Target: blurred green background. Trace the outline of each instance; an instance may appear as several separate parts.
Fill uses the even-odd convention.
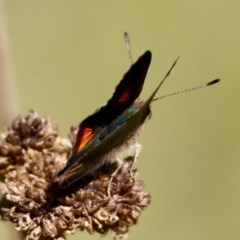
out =
[[[66,136],[71,125],[75,125],[106,102],[124,73],[128,70],[130,63],[123,38],[123,30],[130,33],[133,58],[136,60],[145,50],[152,50],[153,58],[141,97],[146,99],[164,75],[177,56],[181,56],[180,61],[158,95],[161,95],[205,83],[216,78],[222,78],[221,83],[208,88],[155,102],[152,107],[153,116],[144,129],[139,141],[144,146],[138,162],[139,178],[144,180],[146,184],[145,190],[153,194],[153,202],[143,213],[137,226],[131,228],[128,239],[200,240],[211,239],[211,240],[240,239],[240,152],[239,143],[240,129],[239,125],[240,115],[240,67],[240,2],[232,0],[226,1],[189,0],[177,1],[158,0],[152,1],[117,1],[43,0],[39,1],[25,0],[18,1],[8,0],[4,5],[10,42],[10,54],[20,113],[25,115],[30,108],[36,108],[42,116],[48,115],[59,125],[61,136]],[[98,233],[92,236],[79,232],[67,239],[100,239]],[[109,233],[104,239],[113,239]],[[5,235],[4,239],[13,239]]]

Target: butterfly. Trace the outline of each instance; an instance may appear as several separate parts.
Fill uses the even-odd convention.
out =
[[[122,153],[130,148],[136,148],[136,153],[134,159],[136,159],[139,153],[141,148],[137,142],[138,138],[143,126],[151,116],[150,104],[159,98],[154,99],[157,92],[176,64],[178,59],[173,64],[163,79],[149,97],[146,101],[140,100],[138,98],[142,90],[147,73],[151,62],[152,54],[150,51],[146,51],[130,68],[116,87],[112,96],[105,105],[86,118],[79,124],[74,145],[66,165],[58,174],[55,180],[61,188],[66,188],[75,182],[81,179],[91,172],[96,170],[107,162],[116,162],[117,159],[120,165],[124,162],[119,157]],[[199,87],[209,86],[221,80],[217,79]]]

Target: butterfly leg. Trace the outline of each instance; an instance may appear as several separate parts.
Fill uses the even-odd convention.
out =
[[[136,144],[134,147],[135,148],[135,152],[134,161],[133,159],[132,164],[130,170],[130,175],[133,179],[134,178],[133,169],[134,165],[138,158],[142,148],[142,145],[141,145],[137,143]]]
[[[111,198],[111,184],[114,177],[122,166],[122,164],[120,164],[116,170],[115,170],[113,174],[111,174],[111,177],[108,183],[108,185],[107,192],[109,197]],[[119,160],[118,162],[120,162]]]

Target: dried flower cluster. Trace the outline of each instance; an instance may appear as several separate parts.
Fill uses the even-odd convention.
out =
[[[130,167],[127,161],[112,179],[111,186],[111,196],[107,195],[108,184],[112,174],[117,166],[105,166],[97,171],[88,179],[64,191],[54,185],[54,179],[57,173],[66,163],[71,147],[71,143],[74,139],[74,130],[73,128],[68,139],[59,138],[57,127],[51,122],[50,118],[39,118],[37,111],[30,111],[26,117],[17,117],[13,122],[11,128],[4,129],[2,136],[3,140],[0,145],[0,175],[2,182],[0,182],[0,212],[3,219],[13,222],[15,229],[23,232],[28,240],[61,239],[65,239],[65,234],[72,234],[78,229],[82,230],[86,229],[90,233],[98,232],[105,235],[110,229],[114,237],[125,237],[131,225],[136,224],[142,210],[150,203],[151,197],[149,193],[142,192],[143,182],[130,176]]]

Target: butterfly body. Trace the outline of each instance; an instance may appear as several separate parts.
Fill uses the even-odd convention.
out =
[[[129,152],[134,152],[138,145],[137,140],[144,124],[150,117],[151,112],[148,104],[145,110],[147,111],[142,111],[137,114],[139,110],[139,105],[143,104],[142,100],[141,102],[136,102],[121,115],[114,120],[108,125],[99,130],[96,134],[87,144],[84,149],[76,154],[72,154],[66,166],[59,174],[60,187],[64,188],[70,185],[77,180],[82,178],[88,173],[97,169],[102,165],[107,162],[123,161],[124,155]],[[131,115],[125,115],[129,113]],[[136,113],[137,115],[133,117]],[[131,121],[127,120],[131,119]]]

